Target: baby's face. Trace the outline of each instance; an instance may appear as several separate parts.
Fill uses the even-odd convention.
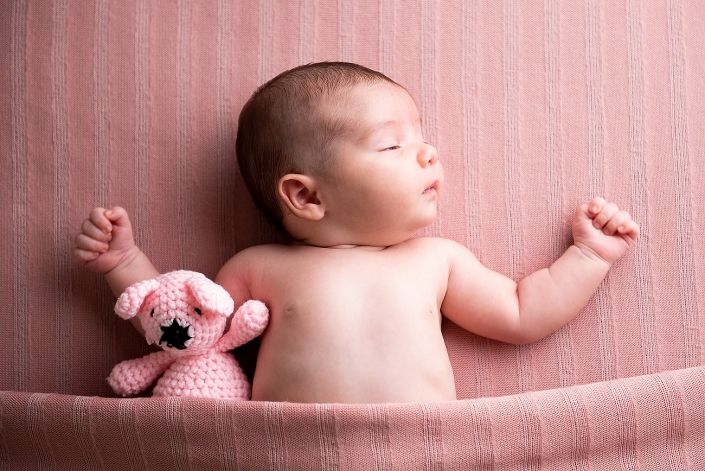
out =
[[[385,83],[357,85],[348,93],[344,111],[353,123],[351,129],[333,142],[334,160],[331,172],[323,178],[326,214],[337,219],[347,232],[354,234],[357,239],[349,243],[368,245],[392,245],[403,241],[435,220],[438,201],[443,182],[443,173],[436,149],[423,140],[419,112],[413,99],[404,88]]]

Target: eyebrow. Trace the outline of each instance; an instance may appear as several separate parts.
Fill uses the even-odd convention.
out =
[[[389,120],[387,121],[378,123],[370,127],[364,131],[362,135],[357,141],[360,142],[366,140],[371,135],[380,130],[398,123],[400,121],[394,120]],[[414,123],[418,122],[420,125],[424,124],[420,115],[417,120],[414,121]]]

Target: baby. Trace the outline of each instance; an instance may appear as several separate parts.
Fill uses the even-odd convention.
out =
[[[270,310],[270,323],[262,337],[252,389],[252,400],[357,403],[442,401],[456,399],[453,374],[440,328],[442,315],[470,332],[504,342],[522,344],[536,341],[558,330],[576,316],[596,290],[610,268],[638,239],[639,227],[626,212],[598,197],[576,209],[572,227],[574,244],[548,268],[537,271],[518,283],[481,265],[466,247],[442,238],[411,238],[434,221],[445,178],[436,148],[424,141],[418,108],[407,90],[382,74],[351,63],[315,63],[288,70],[257,89],[240,114],[236,148],[240,169],[254,200],[271,221],[288,232],[295,241],[288,245],[260,245],[241,251],[226,263],[215,280],[231,294],[236,306],[252,298],[264,302]],[[129,219],[123,208],[94,209],[76,238],[73,258],[90,270],[104,274],[116,296],[131,284],[159,274],[133,240]]]

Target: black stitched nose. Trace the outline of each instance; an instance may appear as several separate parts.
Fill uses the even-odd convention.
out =
[[[192,338],[188,334],[189,324],[184,327],[179,325],[174,318],[171,325],[167,326],[160,326],[163,333],[159,342],[159,344],[166,342],[168,347],[175,348],[181,350],[186,349],[185,342]]]

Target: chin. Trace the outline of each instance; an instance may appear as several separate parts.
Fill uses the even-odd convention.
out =
[[[425,218],[420,221],[420,227],[417,229],[420,230],[426,228],[431,225],[436,221],[437,217],[437,211],[434,207],[434,210],[432,214],[430,214]]]
[[[432,217],[426,218],[420,221],[411,228],[404,239],[399,241],[407,240],[415,236],[419,236],[419,233],[430,226],[435,222],[436,218],[435,213]]]

